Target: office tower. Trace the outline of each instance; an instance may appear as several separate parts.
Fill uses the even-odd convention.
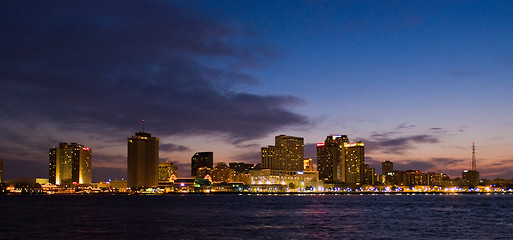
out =
[[[345,183],[354,184],[363,184],[363,177],[364,171],[362,171],[363,164],[365,164],[364,157],[364,143],[359,141],[355,143],[348,143],[344,144],[345,152],[345,168],[342,174],[342,179],[345,179]]]
[[[304,155],[304,139],[300,137],[296,137],[284,135],[280,135],[275,137],[275,146],[269,146],[261,148],[262,160],[262,167],[273,170],[286,171],[296,172],[297,171],[302,171],[304,167],[303,165]]]
[[[213,167],[213,152],[197,152],[192,156],[191,161],[191,176],[198,176],[198,169],[201,168],[208,168],[212,169]]]
[[[312,158],[305,158],[303,161],[303,170],[306,171],[314,171],[313,161]]]
[[[283,160],[282,162],[283,149],[279,147],[275,146],[269,146],[265,147],[261,147],[262,162],[262,168],[271,169],[281,169]]]
[[[4,182],[3,181],[3,159],[0,158],[0,183]]]
[[[389,173],[393,173],[393,162],[392,162],[388,160],[383,162],[382,163],[382,175],[387,176],[385,175],[389,175]]]
[[[159,148],[159,139],[156,137],[152,137],[151,134],[144,132],[139,132],[127,140],[128,147],[127,162],[127,186],[130,188],[144,188],[157,187],[158,185]]]
[[[176,167],[172,162],[167,161],[159,164],[159,181],[170,181],[172,176],[177,177],[178,175],[177,165]]]
[[[364,143],[360,142],[353,143],[349,143],[349,140],[346,135],[335,135],[327,137],[324,143],[317,144],[317,154],[319,177],[322,180],[329,182],[343,182],[349,184],[364,184],[365,180],[363,167],[365,163],[364,158]]]
[[[75,143],[68,144],[63,142],[64,143],[60,143],[58,148],[54,147],[49,149],[49,182],[56,185],[75,184],[83,184],[88,185],[92,183],[91,165],[92,153],[92,149],[83,145]]]
[[[342,171],[345,166],[345,153],[344,144],[350,142],[346,135],[335,135],[331,136],[327,136],[327,137],[324,143],[317,143],[317,169],[319,172],[319,179],[329,182],[338,182],[343,181],[342,176]]]

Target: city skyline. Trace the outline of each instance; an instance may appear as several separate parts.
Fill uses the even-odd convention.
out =
[[[145,182],[154,182],[156,183],[160,173],[158,169],[160,165],[167,163],[172,165],[175,163],[168,161],[162,161],[158,159],[159,151],[159,137],[151,137],[151,133],[144,132],[144,121],[143,119],[142,131],[137,132],[134,136],[128,138],[126,166],[127,175],[116,179],[127,179],[128,183],[130,178],[132,178],[132,184],[134,188],[145,186]],[[261,161],[254,164],[272,170],[294,173],[303,170],[304,161],[312,161],[312,158],[303,156],[304,140],[302,137],[290,136],[282,134],[275,137],[275,146],[268,145],[265,147],[261,147]],[[327,170],[319,170],[319,153],[322,157],[326,157],[322,150],[320,153],[319,149],[324,149],[325,146],[328,140],[342,140],[342,145],[347,149],[351,149],[346,157],[353,159],[348,161],[358,166],[357,172],[363,171],[359,167],[367,164],[358,162],[366,159],[363,150],[364,143],[360,141],[354,143],[350,143],[348,137],[345,135],[331,135],[327,137],[325,143],[316,143],[316,152],[313,158],[317,159],[313,171],[325,171]],[[67,165],[71,165],[71,149],[83,150],[88,152],[87,159],[87,169],[89,176],[87,182],[91,184],[91,169],[92,149],[73,142],[69,145],[62,141],[57,149],[70,149],[65,158],[69,155],[70,163]],[[194,166],[200,164],[194,159],[199,157],[199,159],[207,158],[210,160],[201,160],[208,170],[213,170],[213,152],[196,152],[191,159],[190,166],[191,176],[193,177],[197,175],[194,170]],[[50,174],[49,172],[50,183],[61,182],[56,180],[56,166],[62,165],[56,158],[56,148],[54,145],[50,150]],[[464,174],[469,171],[472,172],[476,172],[476,162],[475,141],[472,144],[471,170],[465,169],[463,170]],[[436,170],[416,169],[409,169],[399,168],[399,171],[410,170],[417,171],[432,172]],[[295,158],[294,155],[298,155],[298,164],[292,164],[291,160],[287,158]],[[244,163],[246,162],[238,162],[234,161],[230,162],[219,161],[215,163],[233,164]],[[335,180],[334,178],[326,177],[325,179],[319,178],[319,180],[324,180],[329,182]],[[269,162],[282,162],[274,167]],[[382,165],[390,161],[389,160],[385,160],[379,164]],[[327,166],[336,167],[327,163],[322,163],[326,166],[323,169]],[[178,177],[189,177],[189,175],[182,174]],[[370,168],[380,168],[381,166],[374,165]],[[98,181],[111,179],[111,177],[100,179]],[[292,170],[284,166],[294,166]],[[32,177],[36,177],[34,176],[24,176],[21,178]],[[274,153],[270,153],[268,149],[272,149]],[[346,175],[342,173],[337,173],[344,177]],[[131,171],[134,177],[130,177],[129,178]],[[148,168],[155,168],[152,170],[145,170]],[[202,156],[207,153],[209,157]],[[352,181],[345,179],[347,180],[342,182],[350,182]],[[77,183],[83,180],[78,181],[78,174],[77,177]],[[144,180],[133,180],[141,178]],[[138,145],[142,144],[138,142],[143,142],[142,146]],[[280,164],[285,164],[282,168]],[[296,169],[297,165],[301,168]],[[458,175],[452,176],[458,178]],[[342,169],[346,169],[345,165]],[[82,154],[79,155],[82,159]],[[355,157],[351,155],[356,154]],[[291,155],[287,157],[282,156]],[[338,162],[333,160],[328,160],[331,161]],[[300,148],[299,150],[295,148]],[[57,154],[57,159],[59,158]],[[2,163],[1,158],[0,163]],[[352,162],[356,160],[357,162]],[[336,172],[337,170],[332,170]]]
[[[214,161],[260,163],[260,148],[273,142],[274,136],[285,134],[305,138],[305,156],[316,161],[315,148],[327,135],[340,134],[351,136],[353,142],[365,142],[365,162],[378,170],[384,160],[391,160],[397,169],[437,170],[459,177],[462,170],[471,168],[471,143],[476,141],[477,169],[483,178],[513,178],[513,121],[512,102],[513,44],[513,3],[506,1],[482,2],[472,1],[386,2],[236,1],[213,2],[209,1],[176,2],[170,1],[128,2],[52,2],[25,1],[5,3],[0,13],[1,38],[0,43],[0,87],[4,90],[0,100],[1,122],[0,157],[3,161],[3,179],[48,176],[48,148],[59,142],[79,142],[94,149],[92,164],[93,181],[126,177],[126,136],[141,129],[141,118],[147,121],[146,130],[160,137],[160,161],[175,162],[180,174],[190,173],[190,158],[196,152],[214,151]]]

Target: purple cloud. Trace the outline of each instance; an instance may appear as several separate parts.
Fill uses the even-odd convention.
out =
[[[234,91],[238,84],[258,84],[257,79],[233,67],[253,65],[273,55],[269,47],[264,45],[249,46],[243,42],[245,34],[240,28],[198,15],[168,3],[157,2],[131,3],[106,1],[90,2],[63,2],[43,3],[35,2],[12,2],[4,4],[0,12],[4,20],[0,22],[1,33],[4,37],[0,39],[0,74],[2,78],[0,85],[4,93],[0,97],[0,108],[5,119],[12,121],[23,119],[30,124],[53,123],[58,125],[60,129],[88,132],[93,131],[104,137],[122,137],[127,135],[141,119],[146,119],[149,129],[160,136],[178,134],[214,134],[223,133],[230,142],[237,143],[265,136],[284,126],[308,124],[309,120],[305,116],[290,112],[289,107],[303,104],[304,100],[291,96],[267,96]],[[9,128],[0,123],[0,129]]]

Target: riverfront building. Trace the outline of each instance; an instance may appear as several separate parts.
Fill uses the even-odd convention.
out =
[[[159,139],[156,137],[152,137],[150,133],[143,132],[139,132],[127,140],[128,147],[127,168],[127,186],[130,188],[145,188],[156,187],[158,186],[159,160]]]
[[[262,168],[267,169],[274,171],[285,172],[292,172],[303,171],[304,165],[304,139],[300,137],[289,136],[285,135],[280,135],[275,137],[275,146],[269,146],[261,148],[262,163]]]
[[[319,172],[319,179],[328,182],[338,182],[342,181],[342,172],[344,168],[345,153],[344,144],[350,142],[346,135],[334,135],[327,137],[324,143],[320,143],[316,144],[317,150],[317,169]]]
[[[90,185],[92,180],[91,167],[92,149],[83,145],[76,143],[68,144],[63,142],[59,144],[58,148],[54,147],[49,149],[49,182],[58,185],[78,184],[85,185]]]
[[[178,175],[178,171],[177,166],[176,166],[171,162],[167,161],[159,164],[159,181],[169,182],[169,181],[176,179]]]
[[[346,135],[333,135],[327,137],[324,143],[317,143],[317,158],[318,164],[317,168],[319,172],[320,179],[326,182],[340,182],[348,184],[354,184],[358,185],[363,184],[369,184],[374,182],[374,176],[373,169],[368,168],[365,164],[364,143],[360,142],[350,143]]]

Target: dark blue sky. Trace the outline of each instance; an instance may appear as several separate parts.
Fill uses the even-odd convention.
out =
[[[513,177],[513,150],[509,147],[513,141],[512,81],[513,71],[513,3],[509,1],[182,1],[57,1],[50,3],[35,1],[5,2],[0,10],[0,89],[0,128],[4,136],[0,140],[0,158],[4,159],[6,177],[47,177],[48,148],[61,142],[78,142],[93,148],[93,179],[124,177],[126,164],[126,138],[140,129],[140,119],[146,119],[146,129],[161,138],[161,159],[176,162],[184,175],[188,172],[190,157],[197,151],[214,151],[215,161],[243,161],[259,163],[259,147],[273,144],[273,135],[286,134],[305,137],[307,157],[316,157],[312,147],[330,134],[347,134],[352,141],[365,141],[367,161],[376,168],[383,160],[393,160],[401,169],[441,170],[455,176],[470,165],[471,143],[476,140],[478,152],[478,168],[485,177]]]

